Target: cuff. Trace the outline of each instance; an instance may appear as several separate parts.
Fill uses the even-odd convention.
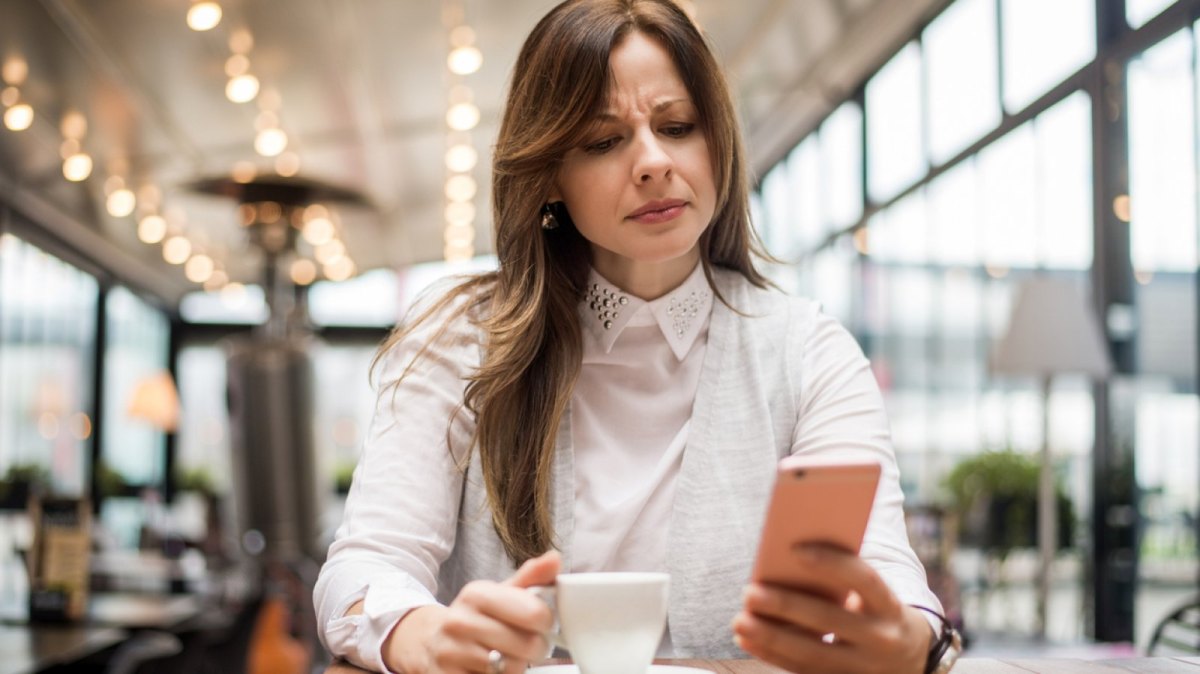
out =
[[[376,582],[368,586],[348,599],[344,606],[336,615],[340,615],[358,600],[364,599],[362,614],[332,618],[325,626],[326,639],[331,651],[346,658],[356,665],[373,671],[395,674],[385,666],[383,648],[385,640],[402,618],[415,608],[437,603],[426,589]]]

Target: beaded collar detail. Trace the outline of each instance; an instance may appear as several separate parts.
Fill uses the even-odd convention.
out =
[[[677,357],[682,360],[708,322],[714,299],[701,265],[698,265],[680,286],[663,296],[648,302],[626,292],[599,275],[594,269],[590,271],[584,297],[580,305],[580,315],[584,326],[599,343],[606,353],[610,352],[624,328],[630,324],[645,325],[656,323]]]

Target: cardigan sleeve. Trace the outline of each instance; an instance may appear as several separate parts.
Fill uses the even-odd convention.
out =
[[[802,333],[797,397],[798,416],[792,439],[791,453],[797,455],[870,459],[882,464],[881,478],[860,554],[881,576],[902,603],[924,606],[941,612],[940,603],[928,586],[924,568],[910,546],[903,513],[903,494],[900,487],[899,474],[881,394],[868,362],[854,338],[833,318],[820,312],[816,304],[808,304],[800,321],[806,328]]]
[[[330,653],[373,671],[386,671],[381,651],[384,640],[403,616],[416,607],[436,603],[438,569],[454,546],[463,482],[462,463],[467,460],[472,433],[468,410],[461,409],[467,378],[479,360],[478,335],[463,314],[451,322],[441,336],[437,334],[454,304],[428,319],[385,353],[379,365],[376,406],[347,499],[344,515],[314,589],[319,636]],[[362,615],[345,616],[346,609],[361,599],[365,606]]]

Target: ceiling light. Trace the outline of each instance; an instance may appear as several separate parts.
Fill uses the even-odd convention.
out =
[[[314,219],[323,218],[327,219],[330,218],[331,214],[329,210],[325,205],[318,203],[314,203],[304,209],[303,220],[307,222]]]
[[[445,187],[445,195],[451,202],[465,202],[471,200],[475,195],[477,191],[477,185],[474,179],[468,175],[456,175],[447,179]]]
[[[138,225],[137,233],[140,241],[147,244],[155,244],[161,242],[165,236],[167,228],[167,224],[164,218],[158,215],[152,214],[141,219]]]
[[[32,123],[34,117],[34,113],[32,107],[25,103],[17,103],[5,111],[4,118],[4,122],[6,127],[13,131],[22,131],[29,128]]]
[[[343,256],[323,266],[324,275],[331,281],[339,282],[347,280],[353,276],[356,270],[356,266],[350,258]]]
[[[333,239],[317,247],[314,252],[314,256],[318,261],[324,265],[328,265],[345,256],[345,245],[339,240]]]
[[[455,104],[449,108],[446,114],[446,120],[449,127],[455,130],[464,131],[472,129],[477,126],[480,120],[480,111],[474,104],[467,102]]]
[[[463,144],[459,144],[451,147],[447,150],[445,157],[445,163],[448,170],[457,173],[464,173],[471,170],[476,166],[478,159],[478,153],[471,145]]]
[[[256,131],[261,131],[270,128],[278,128],[280,122],[279,117],[276,113],[270,110],[263,110],[256,116],[255,123],[255,127]]]
[[[475,205],[469,202],[452,202],[446,205],[444,212],[445,220],[452,225],[470,224],[474,220],[476,213]]]
[[[15,86],[9,86],[0,91],[0,104],[6,107],[9,107],[16,104],[20,99],[20,90]]]
[[[255,149],[260,155],[267,157],[273,157],[278,155],[286,149],[288,142],[288,138],[286,134],[283,130],[277,128],[263,129],[256,135],[254,143]]]
[[[21,86],[25,81],[28,74],[28,66],[26,61],[20,56],[10,56],[3,64],[2,70],[0,70],[0,76],[8,85]]]
[[[250,62],[247,56],[239,53],[235,53],[226,60],[224,68],[226,75],[231,78],[246,74],[249,70],[250,66]]]
[[[202,284],[210,278],[214,270],[214,264],[211,258],[203,254],[198,254],[187,260],[185,267],[185,274],[188,279],[194,283]]]
[[[252,33],[246,28],[242,27],[233,31],[228,40],[228,45],[231,51],[237,54],[245,54],[252,50],[254,45],[254,41]]]
[[[227,274],[219,268],[215,268],[207,281],[204,282],[203,286],[206,291],[213,292],[221,290],[229,281]]]
[[[463,24],[456,27],[450,32],[449,37],[451,46],[456,48],[466,46],[473,45],[476,39],[475,31],[468,25]]]
[[[290,275],[292,280],[296,285],[303,286],[309,285],[316,280],[317,272],[316,266],[311,260],[304,258],[299,258],[293,261],[290,270]]]
[[[86,135],[88,126],[87,119],[83,114],[77,111],[72,111],[64,114],[60,122],[60,129],[64,137],[68,139],[81,139]]]
[[[251,101],[257,96],[259,89],[259,80],[253,75],[247,73],[231,78],[227,84],[226,89],[226,95],[229,100],[236,103],[245,103]]]
[[[474,256],[474,248],[471,246],[456,246],[446,245],[444,248],[444,259],[448,262],[463,262],[471,260]]]
[[[161,204],[162,193],[160,189],[152,183],[146,183],[137,191],[137,200],[140,205],[152,208],[155,208]]]
[[[468,75],[477,72],[480,68],[483,61],[483,57],[481,51],[477,48],[473,46],[462,46],[454,49],[448,54],[447,63],[450,71],[458,75]]]
[[[87,154],[82,152],[78,152],[64,159],[63,168],[63,173],[65,178],[70,181],[79,182],[84,180],[89,177],[93,167],[93,163],[91,157]]]
[[[176,235],[166,240],[163,246],[163,256],[164,260],[171,264],[182,264],[187,261],[191,254],[191,244],[189,240],[182,236]]]
[[[245,184],[251,182],[257,176],[257,169],[254,163],[249,161],[240,161],[234,164],[231,175],[234,181],[241,184]]]
[[[301,162],[299,156],[294,152],[284,152],[276,159],[275,166],[277,174],[283,177],[291,177],[296,175],[299,171]]]
[[[446,228],[444,235],[445,245],[459,248],[468,247],[473,244],[475,237],[475,228],[469,224],[455,224]]]
[[[112,192],[108,195],[106,202],[107,211],[114,217],[124,217],[130,215],[134,210],[136,206],[136,198],[133,192],[123,187]]]
[[[215,27],[219,24],[222,17],[222,11],[219,3],[208,1],[200,1],[193,4],[189,9],[187,15],[187,24],[193,30],[202,32],[209,30]]]
[[[302,232],[302,236],[307,242],[315,247],[321,246],[332,240],[334,235],[334,226],[332,222],[322,216],[308,221],[304,226]]]

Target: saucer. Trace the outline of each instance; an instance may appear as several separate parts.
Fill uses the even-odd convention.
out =
[[[652,664],[647,670],[646,674],[715,674],[710,670],[685,666]],[[526,670],[527,674],[580,674],[579,666],[572,664],[536,666]]]

